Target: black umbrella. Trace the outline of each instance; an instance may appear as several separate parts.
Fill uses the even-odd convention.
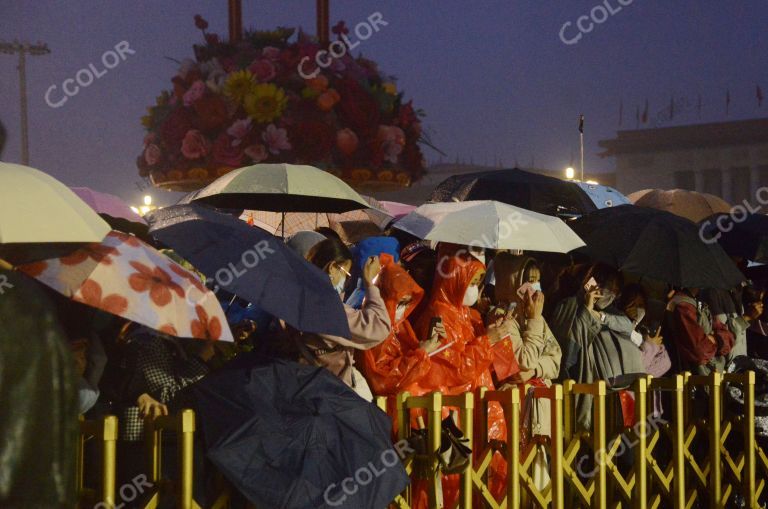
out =
[[[598,210],[587,194],[575,183],[514,168],[458,175],[450,177],[438,185],[431,194],[429,201],[439,202],[479,200],[494,200],[541,213],[566,217],[577,217]]]
[[[337,507],[351,509],[382,509],[407,487],[408,478],[391,440],[391,420],[379,408],[363,399],[327,370],[285,361],[263,362],[252,354],[243,354],[219,371],[211,374],[193,386],[208,457],[228,479],[257,507],[291,509],[309,509]]]
[[[596,211],[569,224],[588,245],[578,250],[591,258],[614,266],[626,272],[661,281],[680,287],[729,289],[739,285],[745,278],[722,248],[717,243],[708,243],[700,233],[698,225],[684,218],[665,211],[631,205],[622,205]]]
[[[699,224],[706,239],[710,241],[719,243],[729,255],[741,257],[761,263],[768,263],[768,216],[762,214],[734,215],[719,213],[708,217]]]
[[[194,204],[170,206],[147,214],[151,235],[175,251],[208,277],[213,278],[218,286],[233,294],[237,295],[302,331],[329,334],[345,337],[350,335],[348,323],[341,301],[328,276],[289,248],[277,238],[238,219],[203,206]]]

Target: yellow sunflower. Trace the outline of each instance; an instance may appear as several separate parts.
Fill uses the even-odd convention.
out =
[[[224,87],[224,94],[238,103],[242,103],[245,99],[253,90],[256,85],[256,81],[255,78],[249,70],[242,70],[231,73],[226,80]]]
[[[273,83],[263,83],[255,86],[248,95],[244,98],[244,107],[248,115],[257,122],[262,123],[269,122],[280,117],[287,104],[287,98],[283,89],[279,88]]]

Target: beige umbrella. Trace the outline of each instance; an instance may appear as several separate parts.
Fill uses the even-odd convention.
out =
[[[362,236],[380,235],[384,229],[392,221],[393,216],[383,210],[382,204],[374,198],[367,196],[361,195],[368,204],[370,208],[355,210],[339,214],[333,213],[295,212],[284,213],[254,210],[247,210],[239,217],[250,224],[263,229],[275,235],[280,235],[284,231],[285,236],[291,236],[299,231],[308,230],[314,230],[320,227],[329,227],[338,233],[346,243],[354,243]]]
[[[698,223],[702,220],[716,213],[729,213],[731,208],[729,204],[715,195],[680,189],[667,190],[657,189],[646,189],[629,194],[627,198],[636,205],[670,212]]]
[[[100,242],[107,234],[111,228],[101,217],[69,188],[54,178],[36,169],[16,164],[0,162],[0,257],[10,259],[28,255],[47,245],[65,246],[70,244]]]

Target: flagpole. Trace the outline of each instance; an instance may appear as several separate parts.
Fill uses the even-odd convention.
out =
[[[584,183],[584,137],[583,133],[584,127],[584,115],[582,114],[579,121],[580,143],[580,152],[581,172],[581,176],[580,180]]]

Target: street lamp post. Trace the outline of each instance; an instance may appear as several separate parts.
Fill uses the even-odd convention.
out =
[[[19,73],[21,116],[21,159],[23,165],[29,165],[28,122],[28,105],[26,87],[26,55],[34,56],[38,56],[50,53],[47,44],[38,42],[37,44],[21,43],[16,40],[14,42],[8,43],[0,41],[0,53],[9,54],[14,54],[18,53],[19,57],[18,69]]]

